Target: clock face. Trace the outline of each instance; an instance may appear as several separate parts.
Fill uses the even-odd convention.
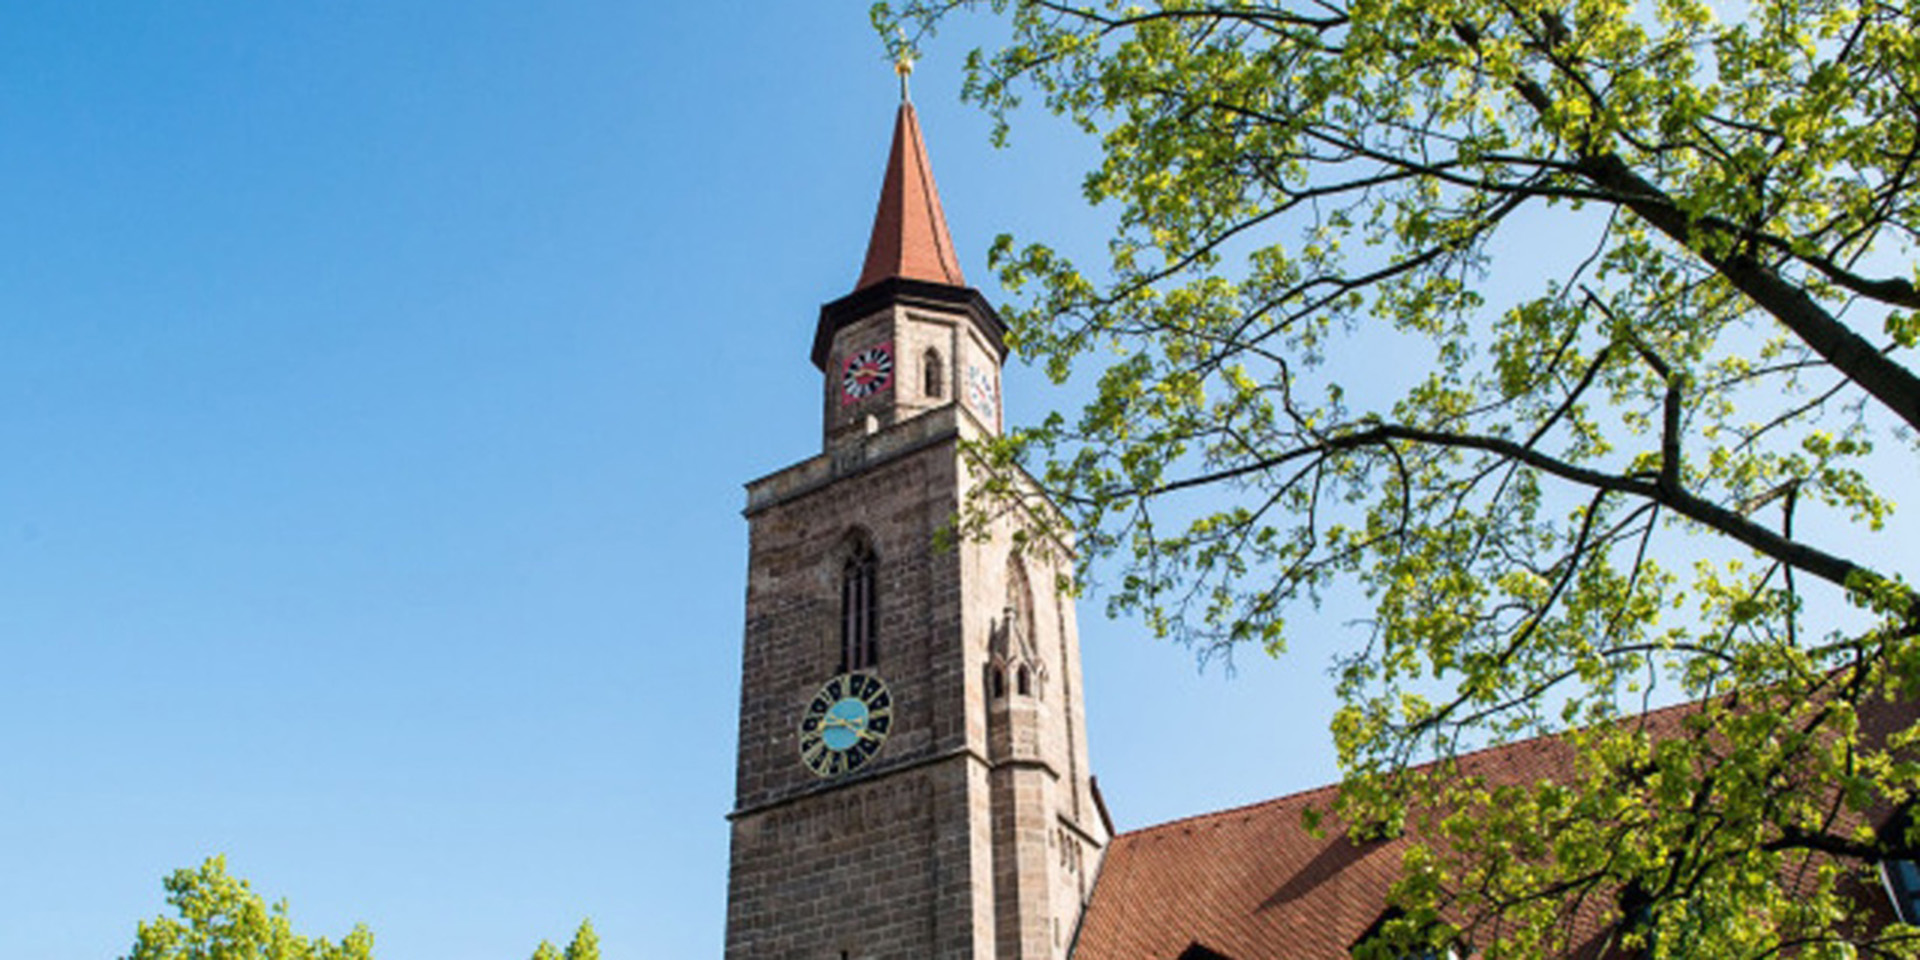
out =
[[[858,351],[848,357],[843,365],[842,386],[842,403],[849,403],[860,400],[884,389],[891,383],[894,367],[894,362],[889,344],[883,344]]]
[[[799,725],[799,750],[803,764],[819,777],[830,778],[848,774],[862,767],[878,753],[887,736],[892,720],[892,699],[884,681],[872,673],[852,672],[829,679],[807,706]]]
[[[967,394],[969,403],[989,420],[996,416],[996,397],[991,373],[981,367],[969,365],[967,369]]]

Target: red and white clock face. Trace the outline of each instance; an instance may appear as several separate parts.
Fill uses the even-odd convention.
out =
[[[847,404],[863,399],[888,387],[892,380],[894,365],[890,344],[881,344],[852,353],[844,362],[842,378],[842,403]]]

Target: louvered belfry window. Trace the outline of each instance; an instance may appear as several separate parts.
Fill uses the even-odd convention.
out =
[[[863,539],[855,543],[843,567],[841,634],[841,672],[869,669],[877,665],[877,608],[875,584],[877,563],[870,545]]]

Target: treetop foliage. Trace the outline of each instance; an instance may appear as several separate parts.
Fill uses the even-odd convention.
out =
[[[224,856],[215,855],[196,868],[180,868],[164,880],[168,903],[178,914],[178,919],[164,916],[139,923],[133,950],[126,960],[372,960],[373,934],[361,924],[337,942],[295,934],[285,900],[270,905],[243,879],[228,875]]]
[[[532,956],[532,960],[600,960],[599,940],[589,920],[583,920],[572,939],[564,951],[555,948],[549,941],[542,940]]]
[[[208,858],[200,867],[177,869],[164,880],[168,904],[179,916],[163,916],[139,923],[132,952],[123,960],[373,960],[373,933],[360,924],[337,942],[294,933],[286,900],[269,905],[245,880],[228,874],[224,855]],[[599,940],[589,921],[583,921],[564,953],[543,940],[535,949],[533,960],[600,960]]]
[[[1343,708],[1331,724],[1349,778],[1342,808],[1358,823],[1419,809],[1461,811],[1409,867],[1400,894],[1411,926],[1469,938],[1493,955],[1550,955],[1566,903],[1633,890],[1639,918],[1618,933],[1663,955],[1752,956],[1791,944],[1805,956],[1914,951],[1910,930],[1864,932],[1839,891],[1882,858],[1914,852],[1905,830],[1875,831],[1914,796],[1913,730],[1877,731],[1859,718],[1920,695],[1920,609],[1914,555],[1873,540],[1920,474],[1916,225],[1920,223],[1920,0],[1417,0],[1162,0],[1156,3],[910,0],[875,7],[876,25],[917,45],[958,16],[995,18],[1005,42],[969,56],[966,95],[1008,126],[1027,98],[1101,139],[1102,157],[1083,190],[1116,217],[1104,262],[1086,269],[1050,245],[999,239],[994,248],[1015,349],[1059,380],[1084,374],[1097,386],[1085,408],[1011,435],[985,455],[1030,465],[1073,520],[1090,572],[1104,575],[1110,605],[1204,651],[1283,650],[1297,623],[1335,589],[1357,590],[1372,608],[1338,662]],[[1498,796],[1446,764],[1461,749],[1539,733],[1572,737],[1586,756],[1578,781]],[[1685,737],[1656,742],[1631,722],[1657,686],[1703,702]]]

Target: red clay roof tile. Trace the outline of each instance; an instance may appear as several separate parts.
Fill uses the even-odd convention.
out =
[[[1170,822],[1117,836],[1107,850],[1073,953],[1074,960],[1171,960],[1196,943],[1234,960],[1345,958],[1388,907],[1387,892],[1397,878],[1407,839],[1397,838],[1355,844],[1346,837],[1343,825],[1328,816],[1316,837],[1303,824],[1306,809],[1328,810],[1339,788],[1335,784],[1255,804]],[[1573,747],[1558,738],[1539,738],[1478,751],[1458,758],[1459,771],[1495,783],[1535,783],[1564,775],[1575,761]],[[1609,938],[1610,922],[1606,904],[1587,904],[1568,917],[1576,956],[1597,956]],[[1683,720],[1700,706],[1690,703],[1655,711],[1626,722],[1641,724],[1656,739],[1686,734]],[[1862,718],[1880,737],[1913,721],[1915,705],[1904,704]],[[1878,911],[1877,893],[1856,891]]]

